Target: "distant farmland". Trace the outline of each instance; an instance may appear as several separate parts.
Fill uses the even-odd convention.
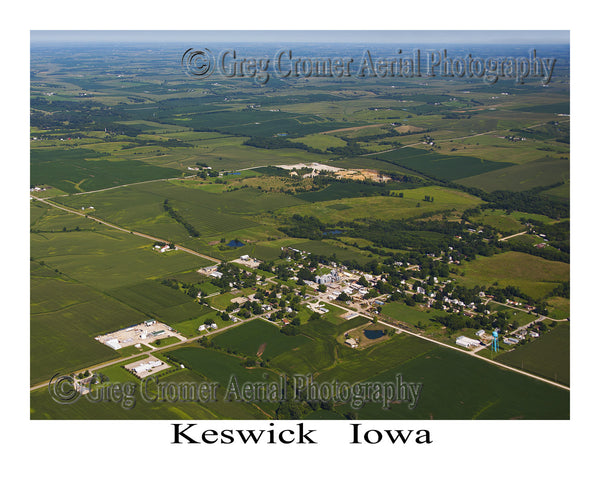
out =
[[[375,155],[377,159],[384,160],[438,178],[448,180],[454,180],[468,176],[478,175],[487,172],[504,168],[513,165],[505,162],[494,162],[472,157],[444,155],[420,149],[408,147],[389,152]]]

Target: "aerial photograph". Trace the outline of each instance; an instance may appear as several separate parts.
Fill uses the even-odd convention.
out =
[[[29,98],[30,323],[29,418],[36,420],[570,420],[570,33],[564,30],[499,31],[260,31],[30,30]]]

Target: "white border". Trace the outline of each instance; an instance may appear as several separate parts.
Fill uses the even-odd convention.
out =
[[[329,29],[571,29],[572,97],[572,175],[574,188],[572,199],[572,279],[573,283],[572,318],[572,421],[548,422],[419,421],[367,422],[382,428],[430,428],[435,444],[421,447],[349,446],[344,422],[315,422],[324,439],[320,446],[297,448],[272,446],[266,449],[244,446],[170,446],[172,431],[171,422],[147,421],[33,422],[28,420],[28,374],[18,368],[28,364],[28,349],[3,346],[12,364],[3,388],[4,439],[10,446],[3,456],[13,472],[41,474],[51,478],[72,474],[95,478],[141,476],[218,475],[222,478],[301,478],[311,474],[348,476],[383,475],[461,478],[466,476],[563,478],[579,471],[595,471],[592,464],[596,452],[594,431],[598,418],[595,393],[594,348],[595,313],[584,305],[594,305],[597,271],[594,197],[599,176],[595,152],[597,112],[591,113],[598,77],[596,42],[591,36],[597,29],[592,11],[562,2],[526,3],[521,0],[487,4],[480,2],[376,2],[359,4],[305,0],[301,2],[233,2],[210,4],[203,2],[178,2],[171,4],[153,1],[131,3],[109,0],[88,4],[73,1],[23,2],[17,6],[19,20],[4,12],[11,28],[3,34],[6,52],[2,91],[6,106],[1,117],[5,174],[2,188],[5,209],[3,237],[11,246],[2,276],[5,322],[28,324],[28,197],[28,167],[29,29],[37,29]],[[257,422],[210,422],[210,428],[247,427]],[[146,445],[168,453],[132,460]]]

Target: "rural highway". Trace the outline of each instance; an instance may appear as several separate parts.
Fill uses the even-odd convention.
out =
[[[128,233],[151,240],[157,242],[161,242],[167,244],[171,243],[170,241],[162,239],[145,234],[120,227],[97,218],[98,217],[93,217],[88,214],[56,204],[45,199],[37,197],[32,195],[31,198],[38,201],[58,209],[90,219],[106,226],[123,232]],[[219,265],[222,261],[200,253],[183,246],[175,244],[176,249],[205,259],[215,263]]]

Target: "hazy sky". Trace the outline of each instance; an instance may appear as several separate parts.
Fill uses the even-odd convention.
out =
[[[204,41],[209,42],[278,42],[282,41],[316,43],[326,42],[341,43],[357,43],[361,42],[380,43],[454,43],[463,44],[467,43],[522,44],[569,44],[569,31],[565,30],[546,31],[542,30],[532,30],[500,31],[496,30],[432,31],[421,30],[409,31],[349,31],[339,30],[327,31],[323,30],[309,31],[292,30],[250,31],[170,31],[166,30],[150,31],[139,30],[127,31],[114,30],[110,31],[97,30],[79,31],[75,30],[39,31],[31,31],[31,43],[44,42],[146,42],[150,43]]]

